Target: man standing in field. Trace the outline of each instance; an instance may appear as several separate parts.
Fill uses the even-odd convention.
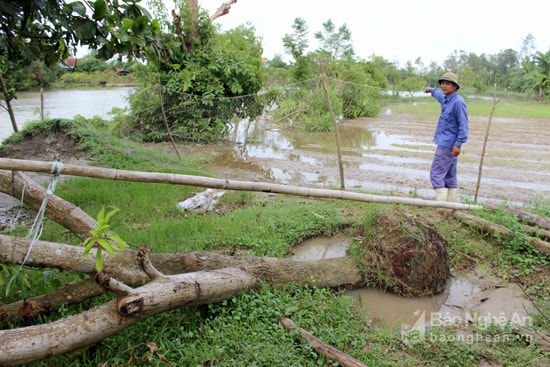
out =
[[[437,126],[435,130],[434,138],[434,142],[437,146],[430,171],[430,178],[432,186],[435,191],[436,200],[453,202],[457,202],[457,190],[458,186],[457,171],[458,156],[460,155],[462,144],[467,141],[468,133],[468,115],[466,103],[462,97],[457,93],[460,87],[457,75],[451,72],[446,72],[438,81],[441,87],[441,91],[435,88],[427,87],[424,93],[429,93],[441,104],[441,111]]]

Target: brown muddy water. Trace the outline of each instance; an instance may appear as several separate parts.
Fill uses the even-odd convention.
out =
[[[434,197],[429,178],[429,171],[435,147],[432,141],[437,116],[431,116],[394,113],[389,109],[374,119],[341,120],[338,125],[345,184],[345,190],[381,194],[397,194],[430,199]],[[226,167],[217,173],[229,179],[246,179],[250,176],[239,177],[237,168],[250,171],[254,170],[259,176],[254,179],[292,185],[340,189],[340,180],[335,133],[306,132],[289,122],[273,121],[269,114],[251,121],[243,120],[234,124],[231,137],[232,143],[221,165]],[[505,201],[509,203],[522,205],[535,198],[550,200],[550,155],[546,147],[550,135],[549,120],[535,119],[512,119],[495,117],[492,122],[483,162],[477,201]],[[458,166],[459,186],[459,200],[474,200],[488,118],[471,116],[469,140],[463,147]]]
[[[395,331],[402,331],[405,326],[424,324],[433,326],[460,326],[469,327],[473,320],[482,326],[489,323],[500,324],[513,323],[524,326],[530,322],[528,314],[532,309],[531,305],[524,296],[520,288],[513,284],[502,285],[497,280],[488,276],[480,269],[467,273],[453,274],[444,292],[436,296],[412,298],[404,297],[371,288],[363,288],[351,290],[348,294],[374,323]],[[321,237],[307,240],[294,247],[290,257],[297,260],[318,260],[345,256],[352,239],[341,234],[331,237]]]

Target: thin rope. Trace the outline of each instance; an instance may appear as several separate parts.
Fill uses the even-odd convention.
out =
[[[31,228],[25,237],[32,240],[22,262],[10,279],[6,288],[6,297],[8,295],[11,284],[27,261],[34,245],[39,239],[42,234],[45,212],[48,202],[50,196],[54,194],[58,180],[58,178],[62,171],[63,163],[56,161],[53,164],[51,172],[52,176],[49,184],[43,201]],[[23,203],[23,195],[21,201]],[[24,193],[25,188],[23,190]]]
[[[15,217],[10,220],[9,226],[9,230],[10,232],[14,231],[15,227],[18,222],[21,215],[23,211],[23,202],[26,189],[26,184],[25,184],[22,191],[20,201],[19,208]]]

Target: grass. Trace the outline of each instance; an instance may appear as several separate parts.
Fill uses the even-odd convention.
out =
[[[501,99],[495,107],[494,117],[521,118],[544,119],[550,119],[550,104],[546,103],[540,103],[529,101],[513,100]],[[404,102],[393,103],[390,105],[392,110],[398,113],[410,113],[418,115],[423,115],[438,116],[440,109],[439,104],[431,99],[424,98],[416,99],[416,103]],[[491,112],[493,101],[489,100],[475,99],[465,98],[470,116],[489,116]]]
[[[496,343],[448,341],[454,330],[440,329],[421,342],[409,344],[397,333],[375,326],[344,292],[312,287],[300,288],[290,285],[283,289],[273,289],[265,284],[260,290],[210,305],[180,308],[153,317],[84,350],[35,364],[35,366],[106,366],[125,365],[132,357],[138,365],[165,366],[167,361],[178,366],[331,366],[335,364],[318,355],[294,333],[282,330],[278,325],[278,319],[284,315],[326,342],[371,366],[478,366],[483,359],[501,365],[547,365],[549,358],[534,345],[517,338]],[[378,210],[387,209],[387,205],[331,200],[314,200],[278,195],[267,197],[261,194],[228,191],[221,199],[220,210],[203,214],[177,211],[176,203],[204,189],[195,187],[75,178],[60,183],[55,191],[57,195],[75,204],[95,218],[102,206],[122,208],[112,219],[113,229],[127,241],[135,244],[147,242],[158,252],[202,250],[213,251],[234,248],[245,254],[282,257],[296,244],[307,238],[344,231],[351,235],[364,225],[367,230]],[[452,220],[433,221],[439,231],[447,240],[453,269],[469,269],[480,265],[506,281],[520,280],[527,293],[550,316],[548,288],[550,280],[549,258],[525,246],[520,223],[502,211],[479,211],[481,215],[514,230],[513,235],[506,238],[495,239]],[[209,175],[204,167],[216,157],[203,152],[186,156],[181,162],[172,154],[110,138],[82,123],[79,134],[108,140],[89,141],[88,151],[96,165],[137,170]],[[8,292],[0,294],[0,302],[5,303],[52,290],[65,283],[83,277],[55,270],[36,270],[23,268]],[[81,243],[57,224],[47,220],[42,240]],[[46,321],[75,313],[110,298],[106,294],[82,305],[66,307],[42,320]],[[528,208],[541,215],[549,216],[550,203],[534,199]],[[0,283],[2,289],[14,270],[14,266],[0,265]],[[550,327],[547,317],[535,317],[533,329],[547,333]],[[419,209],[419,214],[431,216],[429,209]],[[505,330],[491,329],[483,333],[505,333]]]

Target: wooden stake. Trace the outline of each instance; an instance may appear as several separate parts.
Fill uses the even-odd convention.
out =
[[[177,148],[170,129],[165,111],[163,103],[162,92],[162,87],[159,81],[158,85],[159,95],[160,105],[165,126],[166,129],[169,135],[171,143],[175,150],[177,154],[179,160],[181,161],[181,157]]]
[[[494,88],[493,103],[489,118],[483,145],[480,162],[477,181],[474,198],[474,202],[478,203],[477,202],[478,192],[480,187],[480,183],[483,164],[486,147],[487,142],[492,119],[496,104],[500,101],[496,99],[496,85],[495,83]]]
[[[291,319],[282,317],[279,321],[279,325],[286,330],[298,332],[304,341],[305,341],[312,346],[315,351],[329,359],[336,362],[345,367],[368,367],[368,366],[354,358],[330,345],[325,343],[305,330],[297,326]]]
[[[333,126],[335,135],[337,151],[337,156],[340,175],[341,190],[345,189],[344,175],[342,159],[341,153],[340,142],[337,123],[335,115],[332,106],[329,93],[325,81],[325,74],[323,73],[320,78],[325,94],[333,123]]]

